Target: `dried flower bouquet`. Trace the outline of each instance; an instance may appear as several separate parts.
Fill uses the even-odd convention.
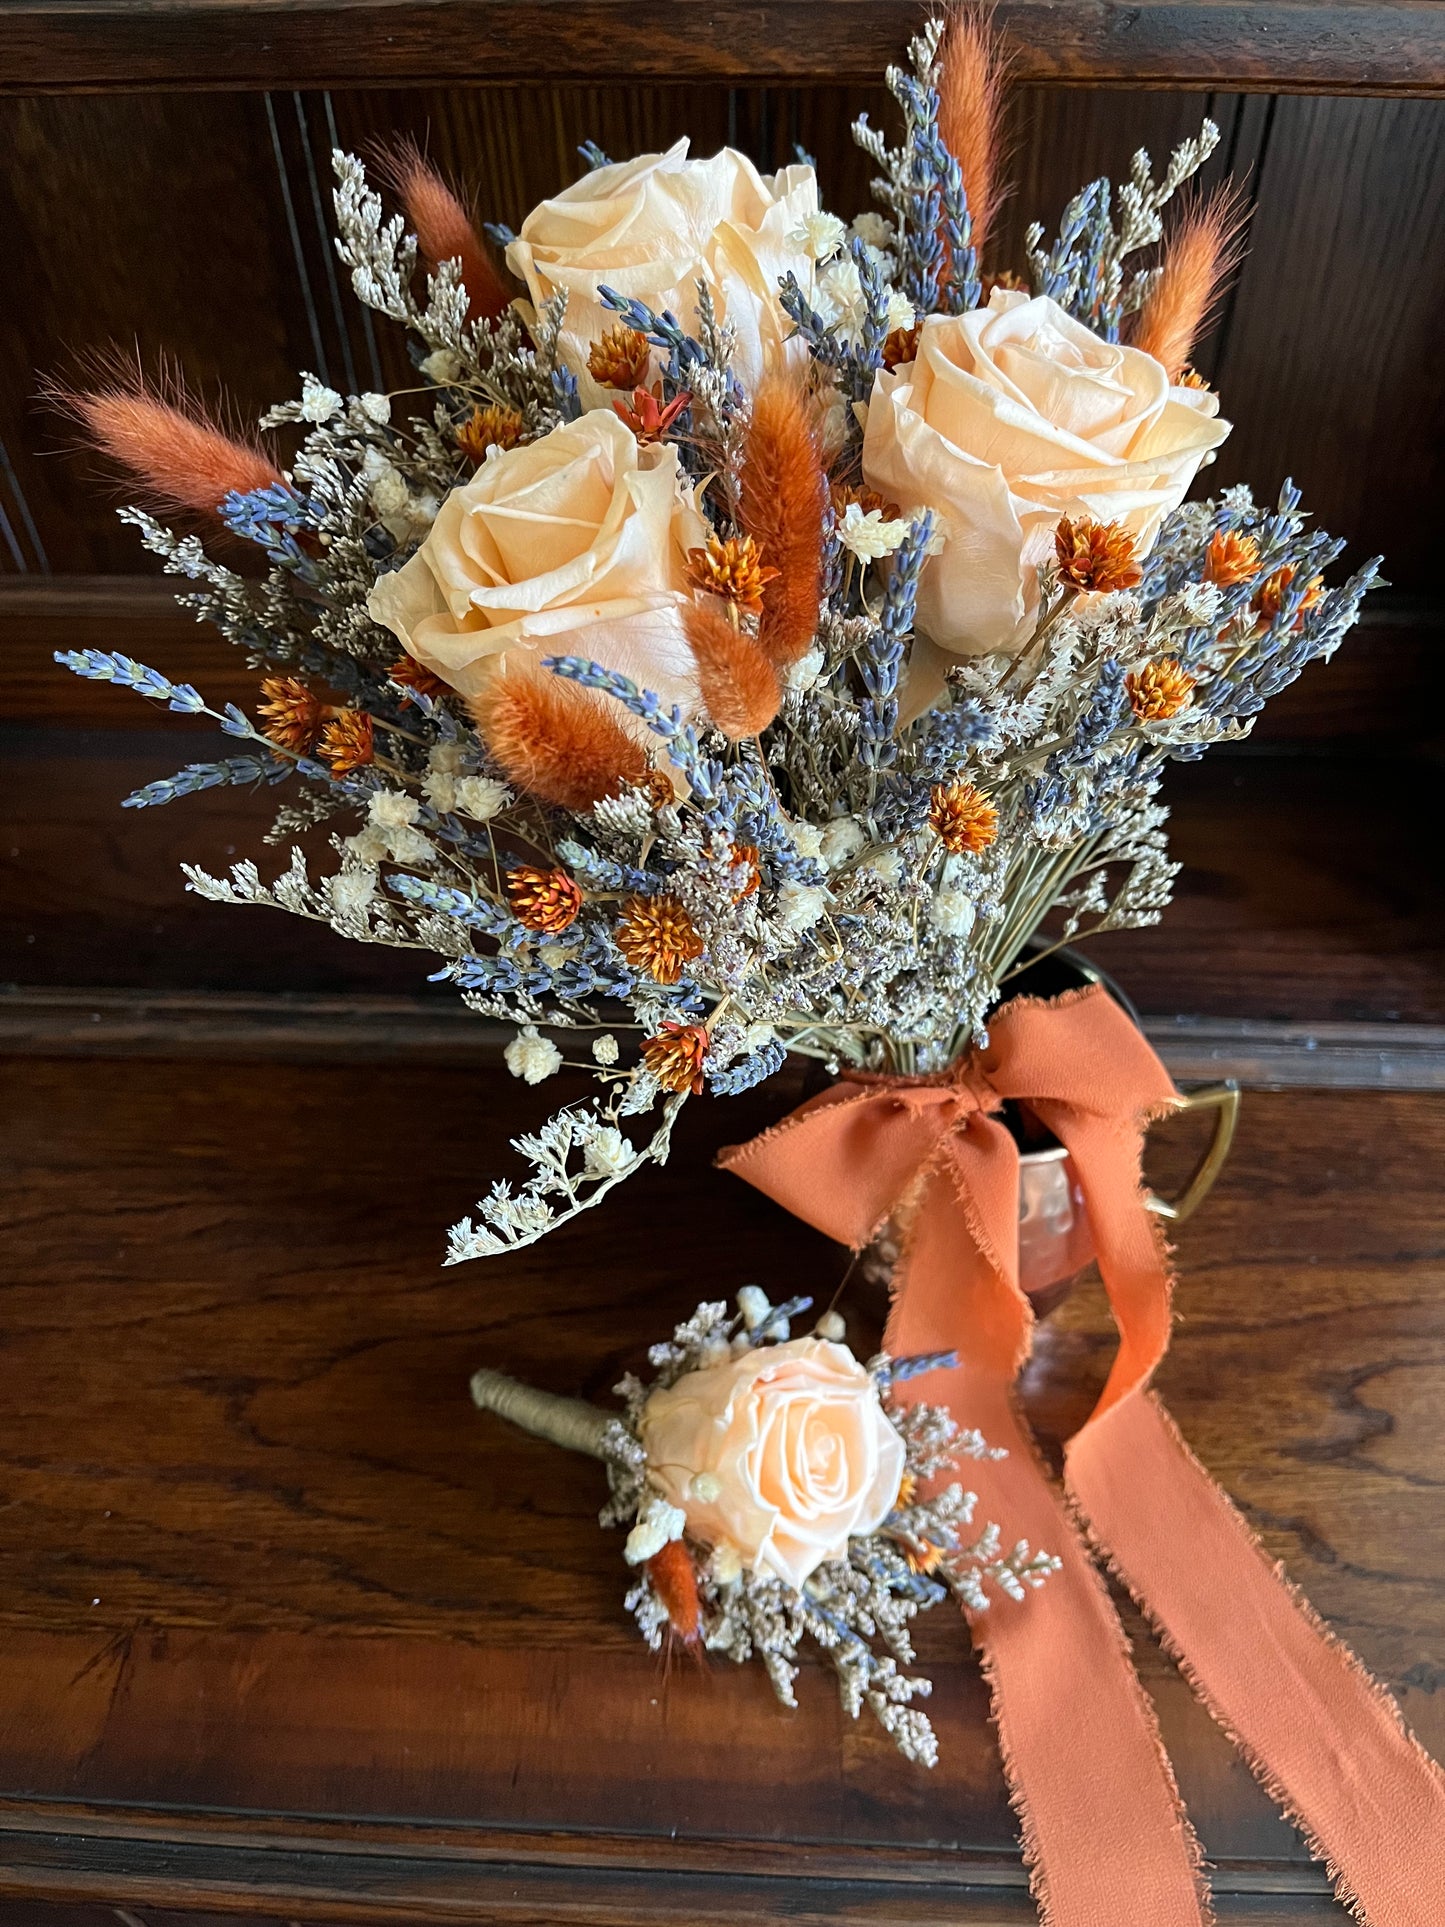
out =
[[[620,1415],[537,1391],[491,1370],[478,1371],[472,1385],[475,1403],[552,1442],[603,1460],[612,1492],[600,1523],[630,1526],[623,1557],[637,1576],[625,1600],[648,1644],[762,1660],[779,1700],[793,1708],[800,1644],[811,1638],[837,1672],[843,1708],[855,1720],[866,1704],[906,1758],[927,1767],[938,1761],[935,1730],[913,1701],[930,1695],[929,1679],[898,1670],[915,1662],[909,1626],[918,1613],[951,1598],[973,1614],[988,1611],[991,1586],[1016,1601],[1058,1569],[1058,1560],[1021,1542],[1005,1553],[997,1524],[972,1532],[976,1495],[942,1477],[961,1460],[1003,1457],[939,1406],[893,1400],[894,1387],[954,1362],[950,1354],[895,1360],[879,1355],[864,1370],[846,1347],[842,1317],[826,1311],[809,1337],[791,1338],[791,1323],[811,1307],[806,1297],[773,1306],[759,1287],[740,1290],[735,1314],[722,1302],[704,1304],[648,1355],[656,1376],[648,1384],[629,1374],[616,1388],[625,1405]]]
[[[411,220],[389,215],[355,157],[336,154],[338,248],[360,300],[409,329],[425,398],[337,394],[312,377],[261,426],[300,435],[288,466],[133,381],[68,397],[92,440],[168,503],[255,547],[260,570],[236,567],[137,508],[122,512],[260,676],[251,716],[116,654],[70,652],[67,666],[219,724],[239,753],[190,766],[126,799],[142,808],[221,784],[285,787],[273,842],[330,825],[331,861],[302,853],[271,880],[246,861],[222,879],[188,866],[191,889],[221,902],[274,905],[360,940],[431,952],[472,1009],[517,1028],[505,1060],[528,1084],[580,1059],[601,1089],[516,1143],[533,1172],[519,1190],[502,1181],[450,1235],[450,1262],[530,1243],[666,1150],[687,1095],[746,1091],[800,1052],[834,1066],[937,1070],[981,1038],[992,1008],[1043,942],[1156,922],[1173,880],[1158,793],[1163,765],[1244,735],[1264,702],[1342,640],[1377,567],[1325,584],[1342,545],[1308,528],[1293,487],[1264,507],[1240,487],[1192,504],[1184,494],[1229,430],[1214,394],[1187,364],[1232,251],[1229,202],[1194,201],[1165,229],[1164,210],[1217,144],[1210,122],[1155,174],[1141,151],[1119,189],[1096,179],[1071,202],[1052,243],[1033,227],[1019,275],[980,273],[997,198],[1001,62],[987,26],[967,14],[930,25],[887,81],[902,113],[898,146],[860,120],[881,209],[846,224],[823,210],[806,161],[764,177],[741,154],[587,157],[589,171],[500,242],[515,289],[450,191],[411,149],[392,155],[387,178]]]

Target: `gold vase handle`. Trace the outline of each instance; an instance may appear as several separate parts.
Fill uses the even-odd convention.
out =
[[[1180,1111],[1214,1110],[1215,1120],[1212,1139],[1203,1157],[1183,1191],[1175,1200],[1170,1201],[1151,1193],[1146,1200],[1147,1208],[1170,1222],[1181,1223],[1190,1217],[1212,1189],[1228,1157],[1237,1127],[1241,1098],[1240,1087],[1234,1079],[1183,1094]]]

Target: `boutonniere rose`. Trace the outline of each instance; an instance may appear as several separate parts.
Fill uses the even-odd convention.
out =
[[[744,1570],[780,1579],[798,1590],[821,1563],[846,1557],[849,1538],[875,1531],[897,1504],[905,1463],[905,1442],[882,1408],[875,1382],[843,1345],[806,1337],[750,1351],[685,1375],[650,1397],[639,1422],[650,1478],[666,1499],[685,1514],[688,1533],[702,1543],[735,1551]]]
[[[1123,525],[1134,538],[1136,556],[1147,553],[1165,516],[1178,506],[1199,468],[1230,431],[1210,390],[1171,385],[1165,368],[1149,354],[1101,339],[1047,298],[996,289],[987,307],[955,316],[931,316],[921,327],[915,360],[878,376],[868,408],[863,454],[865,482],[907,513],[932,509],[942,541],[921,577],[918,625],[935,652],[924,673],[939,678],[949,655],[1020,650],[1031,636],[1038,612],[1038,567],[1051,556],[1058,522],[1064,515]]]
[[[598,167],[529,213],[506,258],[538,306],[561,291],[568,297],[561,344],[576,372],[586,381],[588,348],[617,323],[597,295],[603,284],[660,312],[670,310],[689,331],[696,331],[697,281],[706,282],[721,318],[736,330],[735,372],[749,390],[783,356],[801,367],[807,363],[806,344],[784,345],[793,331],[777,300],[779,279],[790,268],[808,292],[813,286],[813,260],[791,240],[820,209],[813,168],[794,164],[766,177],[745,156],[729,148],[707,159],[689,159],[686,137],[665,153]]]
[[[367,602],[371,616],[396,635],[408,653],[465,696],[476,696],[507,654],[579,653],[634,679],[669,703],[696,705],[696,671],[681,625],[687,593],[687,550],[705,545],[707,529],[685,489],[675,447],[659,443],[641,444],[612,411],[593,411],[529,444],[491,454],[469,482],[447,496],[425,541],[406,565],[376,582]]]

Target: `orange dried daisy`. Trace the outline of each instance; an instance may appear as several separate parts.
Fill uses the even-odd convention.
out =
[[[915,360],[922,325],[920,321],[907,328],[894,329],[885,338],[882,349],[883,367],[890,370]]]
[[[476,408],[454,431],[458,447],[473,463],[481,464],[489,448],[511,449],[520,442],[524,426],[523,418],[519,410],[500,404],[491,404]]]
[[[1136,558],[1134,536],[1120,523],[1101,524],[1085,517],[1074,520],[1064,516],[1058,524],[1055,537],[1055,549],[1061,580],[1077,590],[1107,593],[1136,587],[1142,579],[1142,571]]]
[[[752,614],[761,614],[763,589],[782,572],[762,563],[756,544],[751,536],[722,539],[712,533],[705,547],[688,551],[688,575],[693,588],[725,598],[735,606]]]
[[[555,935],[567,930],[578,916],[583,904],[582,892],[570,873],[560,868],[546,870],[522,864],[511,869],[507,876],[506,889],[513,913],[523,927],[536,932]]]
[[[266,736],[279,747],[297,755],[309,753],[328,713],[328,707],[299,679],[287,676],[270,676],[262,680],[257,708]]]
[[[931,793],[929,819],[931,827],[949,852],[955,854],[979,854],[995,840],[998,827],[998,812],[984,792],[971,783],[955,782],[933,786]]]
[[[1126,676],[1126,688],[1134,717],[1141,722],[1166,721],[1190,705],[1196,680],[1184,671],[1176,658],[1164,658]]]
[[[628,963],[651,974],[660,984],[676,984],[685,964],[699,958],[705,947],[681,901],[668,892],[650,896],[634,895],[625,900],[614,935],[619,949]]]
[[[1209,381],[1193,367],[1186,365],[1179,374],[1176,385],[1206,391],[1210,389],[1211,385]]]
[[[1269,576],[1252,599],[1252,606],[1258,615],[1262,626],[1272,624],[1283,607],[1298,571],[1294,565],[1286,564]],[[1318,602],[1323,592],[1323,577],[1316,576],[1306,585],[1294,625],[1297,629],[1302,622],[1305,611]]]
[[[1234,586],[1248,580],[1257,572],[1259,563],[1259,546],[1255,537],[1235,531],[1217,530],[1211,538],[1206,554],[1203,579],[1220,587]]]
[[[916,1475],[911,1472],[905,1472],[901,1478],[895,1505],[899,1508],[910,1506],[916,1495],[918,1482]]]
[[[704,1081],[703,1067],[710,1041],[707,1029],[699,1025],[692,1026],[665,1022],[657,1035],[644,1041],[641,1052],[643,1063],[664,1090],[680,1094],[686,1092],[701,1094]]]
[[[620,321],[589,348],[588,371],[601,386],[630,391],[644,385],[650,368],[650,347],[645,335]]]
[[[375,750],[373,719],[367,712],[344,708],[324,728],[319,747],[320,756],[330,767],[334,776],[344,776],[373,763]]]
[[[449,685],[425,665],[408,655],[404,655],[388,666],[387,674],[390,680],[410,688],[427,697],[435,699],[454,693]]]

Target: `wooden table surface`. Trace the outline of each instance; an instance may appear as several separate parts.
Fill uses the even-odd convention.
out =
[[[690,1106],[674,1161],[543,1247],[483,1265],[440,1269],[441,1232],[508,1163],[507,1130],[554,1098],[472,1068],[26,1059],[2,1064],[4,1281],[0,1384],[0,1919],[72,1926],[210,1908],[289,1920],[442,1919],[547,1923],[1028,1921],[1032,1915],[964,1626],[942,1610],[923,1629],[943,1759],[933,1774],[899,1763],[876,1728],[843,1720],[829,1675],[808,1666],[796,1714],[776,1706],[759,1669],[660,1667],[624,1615],[620,1538],[594,1526],[602,1473],[472,1412],[466,1380],[480,1362],[595,1399],[696,1301],[751,1283],[831,1293],[843,1254],[710,1165],[710,1151],[776,1116],[788,1091]],[[1182,1324],[1161,1384],[1188,1437],[1320,1609],[1396,1692],[1425,1744],[1445,1754],[1445,1273],[1439,1188],[1445,1097],[1387,1092],[1250,1092],[1228,1174],[1180,1242]],[[1295,1838],[1132,1617],[1178,1775],[1211,1857],[1224,1919],[1262,1923],[1345,1920]],[[1040,1429],[1055,1438],[1081,1420],[1105,1372],[1110,1344],[1096,1292],[1085,1290],[1044,1329],[1026,1390]],[[866,1346],[877,1305],[851,1303],[853,1341]],[[1163,1175],[1186,1161],[1183,1141],[1155,1147]]]

